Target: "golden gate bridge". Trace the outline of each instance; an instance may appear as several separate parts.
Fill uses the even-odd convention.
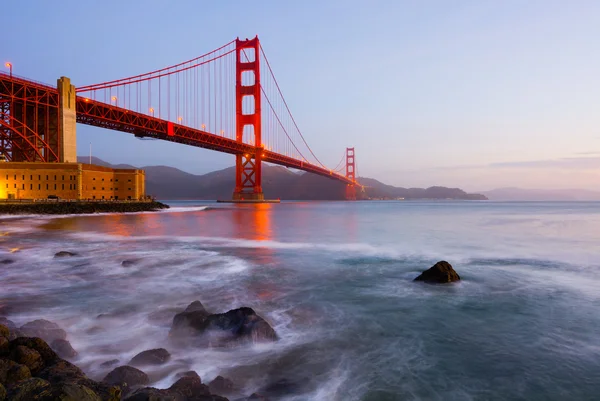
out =
[[[255,38],[243,40],[236,39],[208,53],[184,62],[140,75],[74,88],[66,77],[58,80],[58,88],[11,74],[0,73],[0,152],[8,161],[23,162],[68,162],[65,151],[69,110],[74,111],[75,122],[133,134],[139,138],[154,138],[233,154],[236,158],[234,200],[264,201],[261,168],[263,161],[320,175],[346,184],[346,199],[356,199],[356,168],[354,148],[346,148],[340,161],[335,167],[329,168],[319,160],[307,142],[291,112],[259,40]]]

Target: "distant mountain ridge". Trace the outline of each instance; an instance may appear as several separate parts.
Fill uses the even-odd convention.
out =
[[[208,200],[223,199],[230,199],[235,185],[235,166],[202,175],[196,175],[168,166],[147,166],[142,168],[146,173],[146,192],[160,199],[178,200],[191,199],[204,199]],[[328,178],[306,173],[299,173],[281,166],[276,166],[265,164],[263,168],[263,188],[266,198],[272,199],[297,200],[345,200],[345,184]],[[395,199],[399,198],[410,199],[442,199],[487,200],[482,194],[469,194],[459,188],[431,187],[426,189],[418,188],[400,188],[384,184],[374,179],[368,178],[360,178],[359,183],[365,186],[364,192],[359,190],[357,196],[361,199]],[[96,157],[92,157],[92,164],[115,168],[139,168],[126,164],[113,165]],[[79,156],[78,161],[82,163],[89,163],[89,156]]]
[[[600,201],[600,191],[596,191],[580,189],[561,189],[557,190],[539,189],[533,189],[511,188],[500,188],[488,191],[480,192],[492,200],[505,201]]]

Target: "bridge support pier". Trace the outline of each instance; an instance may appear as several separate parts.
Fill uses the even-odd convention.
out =
[[[233,196],[233,201],[264,201],[261,179],[262,173],[261,166],[262,162],[261,119],[260,58],[260,45],[258,37],[248,40],[236,39],[236,141],[240,143],[251,143],[256,149],[254,154],[236,154],[236,184]]]
[[[57,82],[59,105],[58,109],[59,113],[58,135],[59,137],[59,161],[67,163],[77,163],[76,134],[76,90],[74,85],[72,85],[70,79],[66,77],[61,77]]]

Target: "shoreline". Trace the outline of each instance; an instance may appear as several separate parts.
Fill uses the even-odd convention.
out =
[[[0,203],[0,215],[72,215],[102,213],[122,213],[151,212],[171,208],[162,202],[154,201],[116,201],[104,202],[80,201],[68,202],[57,202],[29,203]]]

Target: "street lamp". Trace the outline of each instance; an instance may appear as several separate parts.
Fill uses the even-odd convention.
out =
[[[153,117],[154,115],[154,108],[152,107],[151,106],[149,110],[151,114]]]
[[[111,101],[114,101],[116,106],[118,106],[118,104],[117,100],[118,100],[116,96],[112,96],[111,99]]]
[[[181,123],[183,118],[182,118],[180,115],[177,119],[179,123]]]
[[[9,67],[10,74],[11,79],[12,77],[12,71],[13,67],[12,63],[8,62],[6,62],[5,65],[8,69]]]

